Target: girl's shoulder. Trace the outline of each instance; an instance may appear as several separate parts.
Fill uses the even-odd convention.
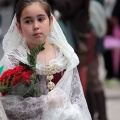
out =
[[[27,52],[29,51],[27,46],[23,44],[20,45],[16,48],[14,48],[7,53],[5,54],[12,56],[17,56],[15,55],[20,56],[23,55],[21,56],[26,56]]]
[[[11,50],[7,53],[5,55],[7,59],[13,66],[17,66],[19,63],[19,61],[21,58],[26,59],[28,49],[24,46],[23,45],[19,45],[21,46],[18,46],[18,48],[15,48]]]

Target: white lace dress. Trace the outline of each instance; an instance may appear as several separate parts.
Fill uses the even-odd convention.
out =
[[[7,96],[1,97],[1,101],[3,105],[5,111],[9,120],[91,120],[91,118],[83,93],[78,73],[77,68],[72,69],[68,69],[68,65],[69,65],[67,58],[65,56],[58,47],[55,47],[56,51],[57,58],[51,61],[49,65],[51,65],[55,64],[57,67],[57,72],[63,71],[65,68],[66,70],[63,76],[56,85],[54,89],[53,90],[49,92],[49,91],[46,84],[47,82],[45,75],[43,75],[41,71],[42,65],[43,64],[37,63],[37,66],[36,64],[38,74],[40,75],[40,90],[42,94],[39,98],[29,97],[25,99],[19,96]],[[23,44],[18,48],[13,50],[5,55],[2,60],[0,64],[5,66],[5,70],[11,68],[16,67],[14,66],[18,65],[18,60],[22,60],[23,62],[27,62],[26,54],[29,52],[28,48]]]

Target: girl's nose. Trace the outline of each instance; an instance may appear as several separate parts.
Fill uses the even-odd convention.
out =
[[[33,25],[33,29],[35,30],[39,29],[39,25],[38,21],[35,21]]]

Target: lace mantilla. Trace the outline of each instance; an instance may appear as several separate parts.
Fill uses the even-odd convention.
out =
[[[62,69],[66,69],[62,77],[56,85],[54,89],[50,91],[50,92],[46,90],[46,81],[44,80],[44,76],[40,75],[40,89],[45,93],[38,98],[31,97],[24,99],[19,96],[9,96],[1,97],[0,99],[3,105],[5,111],[9,120],[91,120],[91,116],[90,116],[84,96],[80,82],[79,76],[76,68],[79,62],[78,58],[71,46],[68,43],[59,25],[53,16],[53,21],[52,28],[51,32],[48,38],[49,38],[51,43],[55,45],[58,49],[59,53],[57,59],[60,55],[60,59],[51,61],[50,65],[55,64],[57,69],[57,72],[64,70]],[[4,65],[5,70],[15,67],[18,63],[18,60],[22,61],[22,62],[27,64],[27,52],[29,52],[27,48],[24,44],[20,46],[21,37],[17,29],[15,24],[16,20],[16,17],[14,17],[13,21],[10,28],[5,37],[3,40],[3,46],[5,54],[1,62],[0,61],[0,66]],[[40,74],[40,70],[38,67],[38,73]]]
[[[24,100],[21,97],[17,96],[10,96],[2,97],[2,102],[5,110],[9,119],[10,120],[91,120],[91,119],[87,106],[83,93],[78,74],[76,67],[75,69],[68,71],[67,68],[61,80],[57,83],[55,87],[52,91],[45,93],[47,95],[42,95],[41,97],[37,98],[28,98]],[[26,47],[23,45],[8,54],[7,55],[7,56],[9,60],[9,64],[13,65],[14,67],[17,63],[17,59],[13,59],[16,58],[22,58],[22,59],[25,63],[26,59],[26,55],[25,50],[26,52]],[[57,48],[59,54],[58,54],[57,58],[62,58],[57,60],[57,59],[52,61],[51,64],[55,63],[55,64],[60,66],[62,64],[61,68],[62,67],[65,69],[66,66],[66,62],[62,62],[65,63],[65,64],[63,64],[59,62],[63,60],[68,61],[64,59],[66,59],[61,52]],[[40,83],[41,89],[46,84],[43,78],[43,82]],[[45,91],[46,87],[45,87],[43,91]],[[10,57],[15,57],[11,59],[10,58]],[[4,61],[6,60],[5,58]],[[71,74],[71,78],[70,76]]]

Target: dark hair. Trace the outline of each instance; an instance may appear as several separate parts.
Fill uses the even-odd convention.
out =
[[[19,0],[16,6],[16,10],[15,8],[17,22],[21,23],[20,22],[20,19],[23,9],[27,6],[33,3],[34,2],[40,2],[38,3],[42,4],[43,8],[47,14],[50,19],[51,15],[51,6],[44,0]]]

